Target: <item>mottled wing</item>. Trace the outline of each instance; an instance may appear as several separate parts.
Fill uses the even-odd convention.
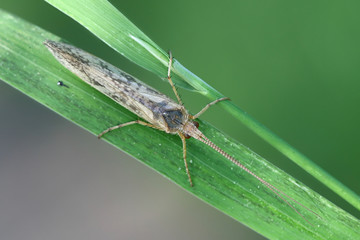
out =
[[[161,128],[165,128],[165,126],[160,115],[164,110],[175,109],[180,109],[181,106],[165,95],[110,64],[76,47],[66,44],[47,40],[44,44],[60,63],[83,80],[98,90],[140,117]]]

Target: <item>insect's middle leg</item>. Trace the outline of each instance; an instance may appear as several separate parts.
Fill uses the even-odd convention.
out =
[[[139,124],[150,127],[157,129],[158,129],[157,127],[153,125],[143,121],[139,120],[134,120],[136,121],[131,121],[126,123],[120,124],[109,128],[100,133],[98,136],[99,139],[105,134],[113,130],[126,126],[134,124]]]
[[[191,188],[193,185],[192,181],[188,167],[188,166],[186,158],[186,140],[185,136],[181,133],[180,132],[178,133],[182,141],[183,145],[183,156],[186,172],[188,176],[189,181]]]
[[[231,100],[229,99],[231,98],[225,97],[218,99],[208,104],[201,110],[196,114],[194,116],[190,116],[191,119],[195,119],[197,118],[207,110],[208,110],[208,108],[217,103],[221,101],[227,100]]]

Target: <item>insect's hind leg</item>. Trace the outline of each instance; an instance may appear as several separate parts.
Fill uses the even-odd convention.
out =
[[[139,120],[134,120],[136,121],[131,121],[126,123],[120,124],[109,128],[105,130],[98,135],[98,139],[99,139],[105,134],[113,130],[124,127],[130,125],[135,124],[139,124],[150,127],[157,129],[158,129],[157,127],[153,125],[143,121]]]
[[[208,104],[201,110],[196,114],[194,116],[190,116],[191,119],[195,119],[197,118],[207,110],[208,110],[208,108],[217,103],[221,101],[227,100],[231,100],[229,99],[231,98],[225,97],[218,99]]]
[[[169,59],[168,70],[168,74],[167,78],[171,86],[174,93],[175,94],[179,104],[182,105],[183,105],[183,104],[180,97],[177,92],[175,85],[174,85],[172,80],[171,77],[171,70],[173,59],[171,51],[169,51]]]
[[[184,135],[182,133],[178,132],[179,135],[182,141],[183,145],[183,156],[186,172],[188,176],[189,181],[191,188],[193,185],[192,181],[188,167],[187,161],[186,158],[186,139]]]

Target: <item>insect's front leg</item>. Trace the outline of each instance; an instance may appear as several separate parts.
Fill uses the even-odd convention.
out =
[[[99,139],[105,134],[113,130],[126,126],[134,124],[140,124],[144,126],[152,127],[153,128],[157,129],[159,128],[155,126],[146,122],[139,120],[134,120],[136,121],[131,121],[126,123],[120,124],[109,128],[105,130],[98,135],[98,139]]]
[[[169,83],[171,86],[174,93],[175,94],[179,104],[182,105],[183,105],[183,104],[179,95],[177,92],[175,85],[174,85],[172,80],[171,77],[171,71],[173,59],[171,51],[169,51],[169,59],[168,70],[168,74],[167,78],[169,82]]]
[[[195,119],[197,118],[207,110],[208,110],[208,108],[217,103],[221,101],[227,100],[231,100],[229,99],[231,98],[225,97],[218,99],[208,104],[201,110],[196,114],[194,116],[190,116],[191,119]]]
[[[186,157],[186,139],[184,135],[180,132],[178,132],[179,135],[182,141],[183,145],[183,156],[186,172],[188,176],[189,181],[191,188],[193,185],[192,180],[190,175],[187,162]]]

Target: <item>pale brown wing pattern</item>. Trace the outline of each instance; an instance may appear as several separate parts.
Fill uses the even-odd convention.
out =
[[[155,125],[160,125],[155,120],[159,118],[157,115],[164,111],[162,109],[179,109],[181,106],[168,97],[130,75],[117,68],[101,59],[94,56],[76,47],[63,43],[48,40],[44,43],[58,61],[68,69],[93,87],[145,120]]]

